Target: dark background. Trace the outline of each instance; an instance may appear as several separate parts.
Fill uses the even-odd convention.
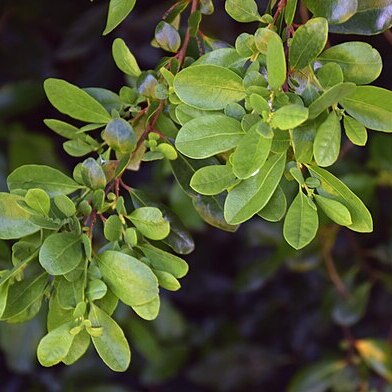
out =
[[[188,258],[190,273],[182,282],[183,288],[175,294],[164,293],[164,305],[158,320],[149,323],[141,321],[127,309],[120,309],[118,316],[130,342],[133,358],[129,371],[123,374],[112,374],[99,360],[93,350],[74,366],[45,369],[36,364],[35,353],[37,343],[44,332],[44,314],[26,325],[0,324],[0,391],[256,391],[285,391],[289,381],[298,369],[330,356],[344,358],[346,353],[339,347],[346,333],[331,320],[331,304],[336,293],[325,272],[317,241],[305,251],[296,254],[283,243],[280,224],[269,224],[256,219],[245,225],[234,235],[205,226],[196,216],[189,201],[173,183],[166,167],[151,164],[140,173],[129,175],[129,182],[152,190],[181,215],[194,234],[197,250]],[[61,0],[0,0],[0,189],[4,191],[6,174],[24,163],[49,164],[70,172],[77,161],[66,156],[61,147],[62,140],[46,129],[42,122],[44,118],[56,118],[57,114],[44,97],[42,83],[48,77],[62,78],[82,87],[105,87],[117,92],[124,83],[123,75],[116,68],[111,56],[111,44],[115,37],[123,37],[144,69],[154,68],[163,53],[149,46],[155,26],[172,2],[139,0],[131,16],[108,37],[102,37],[108,1]],[[392,321],[391,295],[392,285],[391,199],[392,147],[389,136],[372,135],[367,149],[354,147],[334,169],[362,196],[374,215],[375,233],[368,235],[358,235],[343,229],[339,232],[334,250],[335,261],[343,275],[355,265],[359,268],[359,282],[368,280],[374,283],[366,315],[353,329],[354,338],[372,337],[387,338]],[[241,31],[255,31],[256,24],[237,24],[223,12],[223,1],[216,1],[216,13],[203,21],[202,32],[232,44]],[[392,88],[392,49],[385,36],[367,37],[331,36],[331,44],[355,39],[369,42],[381,52],[385,69],[375,85]],[[378,377],[366,376],[377,391],[385,384]],[[332,229],[325,226],[321,232]],[[265,5],[259,1],[261,11]]]

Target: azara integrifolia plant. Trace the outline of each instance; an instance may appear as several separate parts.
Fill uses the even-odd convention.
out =
[[[221,229],[234,232],[238,226],[254,217],[272,222],[284,220],[283,236],[294,249],[304,248],[316,237],[320,214],[356,232],[372,232],[372,217],[363,202],[328,168],[339,160],[343,138],[356,145],[366,146],[367,130],[392,132],[392,92],[369,85],[379,76],[382,69],[382,59],[376,50],[364,42],[347,42],[327,48],[328,32],[376,34],[391,26],[391,18],[385,21],[386,7],[360,8],[361,1],[344,1],[344,7],[334,8],[339,1],[304,1],[314,17],[300,24],[295,23],[297,0],[271,0],[262,16],[254,0],[226,0],[226,13],[239,22],[258,22],[255,34],[243,33],[237,37],[234,48],[208,37],[199,28],[202,18],[214,12],[213,0],[178,0],[165,14],[156,27],[152,44],[169,53],[154,70],[142,71],[127,44],[120,37],[113,41],[113,58],[118,67],[126,76],[127,84],[117,93],[99,88],[80,88],[66,81],[52,78],[45,81],[44,88],[49,101],[61,113],[75,120],[70,123],[57,119],[44,120],[49,128],[66,139],[63,149],[70,155],[81,159],[74,169],[72,178],[49,166],[31,165],[19,167],[8,176],[9,193],[0,193],[0,239],[13,240],[11,268],[0,272],[0,319],[12,323],[28,321],[38,313],[43,301],[48,301],[47,334],[38,345],[38,359],[42,365],[72,364],[85,353],[91,341],[104,362],[114,371],[126,371],[130,362],[130,349],[122,330],[112,317],[120,300],[143,318],[151,321],[159,313],[159,289],[179,290],[179,280],[189,271],[186,262],[171,252],[186,255],[194,249],[192,238],[174,213],[125,181],[122,176],[127,170],[135,171],[150,161],[168,160],[177,181],[192,200],[196,210],[206,222]],[[137,0],[111,0],[105,34],[109,33],[126,18]],[[194,53],[190,42],[194,42],[201,53]]]

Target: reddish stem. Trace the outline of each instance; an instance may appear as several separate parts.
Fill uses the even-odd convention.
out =
[[[185,36],[183,44],[180,50],[177,54],[176,56],[180,64],[183,64],[190,41],[190,27],[188,27]],[[192,0],[191,15],[195,12],[196,12],[199,0]]]

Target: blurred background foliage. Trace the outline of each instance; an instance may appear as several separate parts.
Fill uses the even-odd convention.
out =
[[[7,391],[245,391],[286,391],[295,374],[297,378],[291,385],[292,391],[392,391],[387,380],[392,380],[392,358],[388,350],[392,340],[392,207],[392,139],[389,135],[372,132],[368,148],[344,147],[345,158],[333,168],[367,204],[375,219],[375,232],[368,235],[358,234],[330,225],[324,226],[317,242],[300,252],[295,252],[283,242],[280,226],[255,219],[232,234],[209,227],[195,214],[191,203],[175,183],[169,169],[163,163],[145,164],[141,172],[129,174],[128,183],[152,192],[179,214],[193,233],[196,243],[196,251],[187,258],[191,268],[179,292],[166,295],[159,318],[152,322],[144,322],[129,310],[120,309],[119,317],[132,345],[133,355],[130,370],[122,375],[110,372],[92,351],[74,366],[45,369],[38,365],[35,352],[39,339],[44,333],[45,320],[41,317],[22,325],[0,324],[0,391]],[[111,58],[111,43],[117,35],[125,40],[144,69],[154,68],[163,53],[149,46],[155,26],[172,1],[140,0],[131,16],[109,37],[101,37],[107,10],[107,1],[1,0],[0,9],[0,191],[6,190],[6,175],[20,165],[31,163],[47,164],[68,171],[74,163],[62,151],[62,140],[44,127],[42,120],[56,114],[43,95],[42,81],[48,77],[60,77],[82,87],[103,87],[117,91],[125,81]],[[202,32],[209,36],[233,44],[235,37],[245,29],[253,32],[255,24],[241,25],[231,20],[223,11],[223,1],[216,1],[216,13],[203,21]],[[385,70],[375,84],[392,90],[392,52],[389,34],[370,37],[330,35],[331,44],[360,39],[369,42],[381,52]],[[331,281],[331,265],[335,265],[350,296],[340,293]],[[358,339],[365,339],[362,356],[369,367],[364,366],[353,347]],[[0,242],[0,263],[10,259],[8,245]],[[370,355],[380,343],[382,355]],[[260,0],[260,10],[266,4]]]

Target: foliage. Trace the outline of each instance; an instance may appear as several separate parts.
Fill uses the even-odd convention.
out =
[[[118,69],[127,75],[127,84],[116,93],[102,88],[80,88],[62,79],[48,78],[44,85],[47,98],[59,112],[77,121],[70,123],[56,119],[44,120],[49,128],[67,140],[63,145],[65,152],[74,158],[87,157],[75,166],[72,177],[46,165],[27,165],[16,168],[7,179],[9,193],[0,193],[0,240],[13,240],[10,268],[0,272],[0,319],[12,323],[29,321],[37,315],[44,300],[49,300],[47,332],[38,345],[38,359],[43,366],[74,363],[84,355],[91,342],[106,365],[114,371],[125,371],[129,366],[131,355],[127,340],[113,315],[120,301],[145,320],[156,319],[160,306],[159,288],[176,292],[188,270],[187,262],[172,253],[189,254],[195,247],[189,233],[172,211],[124,182],[126,171],[139,171],[144,162],[159,161],[169,163],[174,176],[203,220],[216,227],[231,232],[255,216],[274,223],[283,220],[283,237],[296,251],[310,244],[316,236],[320,222],[330,221],[356,232],[367,233],[373,230],[372,218],[366,206],[344,182],[325,168],[340,161],[342,139],[363,147],[367,142],[367,129],[390,133],[392,121],[392,92],[370,85],[382,72],[382,60],[378,52],[365,42],[348,42],[327,48],[328,32],[376,34],[392,25],[389,19],[380,27],[368,13],[384,20],[389,8],[377,2],[370,8],[360,1],[327,1],[325,7],[311,1],[304,2],[315,17],[300,25],[294,23],[297,1],[270,1],[265,13],[261,13],[255,1],[226,0],[226,12],[239,23],[259,22],[255,34],[241,33],[232,47],[219,48],[215,42],[200,32],[201,17],[212,14],[213,1],[182,0],[171,7],[157,25],[152,45],[174,54],[162,59],[154,70],[142,71],[124,40],[116,38],[111,49]],[[325,390],[339,384],[333,379],[351,367],[351,363],[335,359],[318,365],[307,380],[306,370],[293,381],[291,390]],[[391,376],[390,356],[385,342],[362,339],[349,343],[357,359],[389,381]],[[333,314],[339,325],[349,326],[362,317],[371,286],[363,285],[343,293],[344,300]],[[136,1],[111,0],[104,34],[108,34],[122,22],[134,8]],[[180,19],[190,10],[184,38],[180,34]],[[195,41],[203,53],[193,53],[190,44]]]

